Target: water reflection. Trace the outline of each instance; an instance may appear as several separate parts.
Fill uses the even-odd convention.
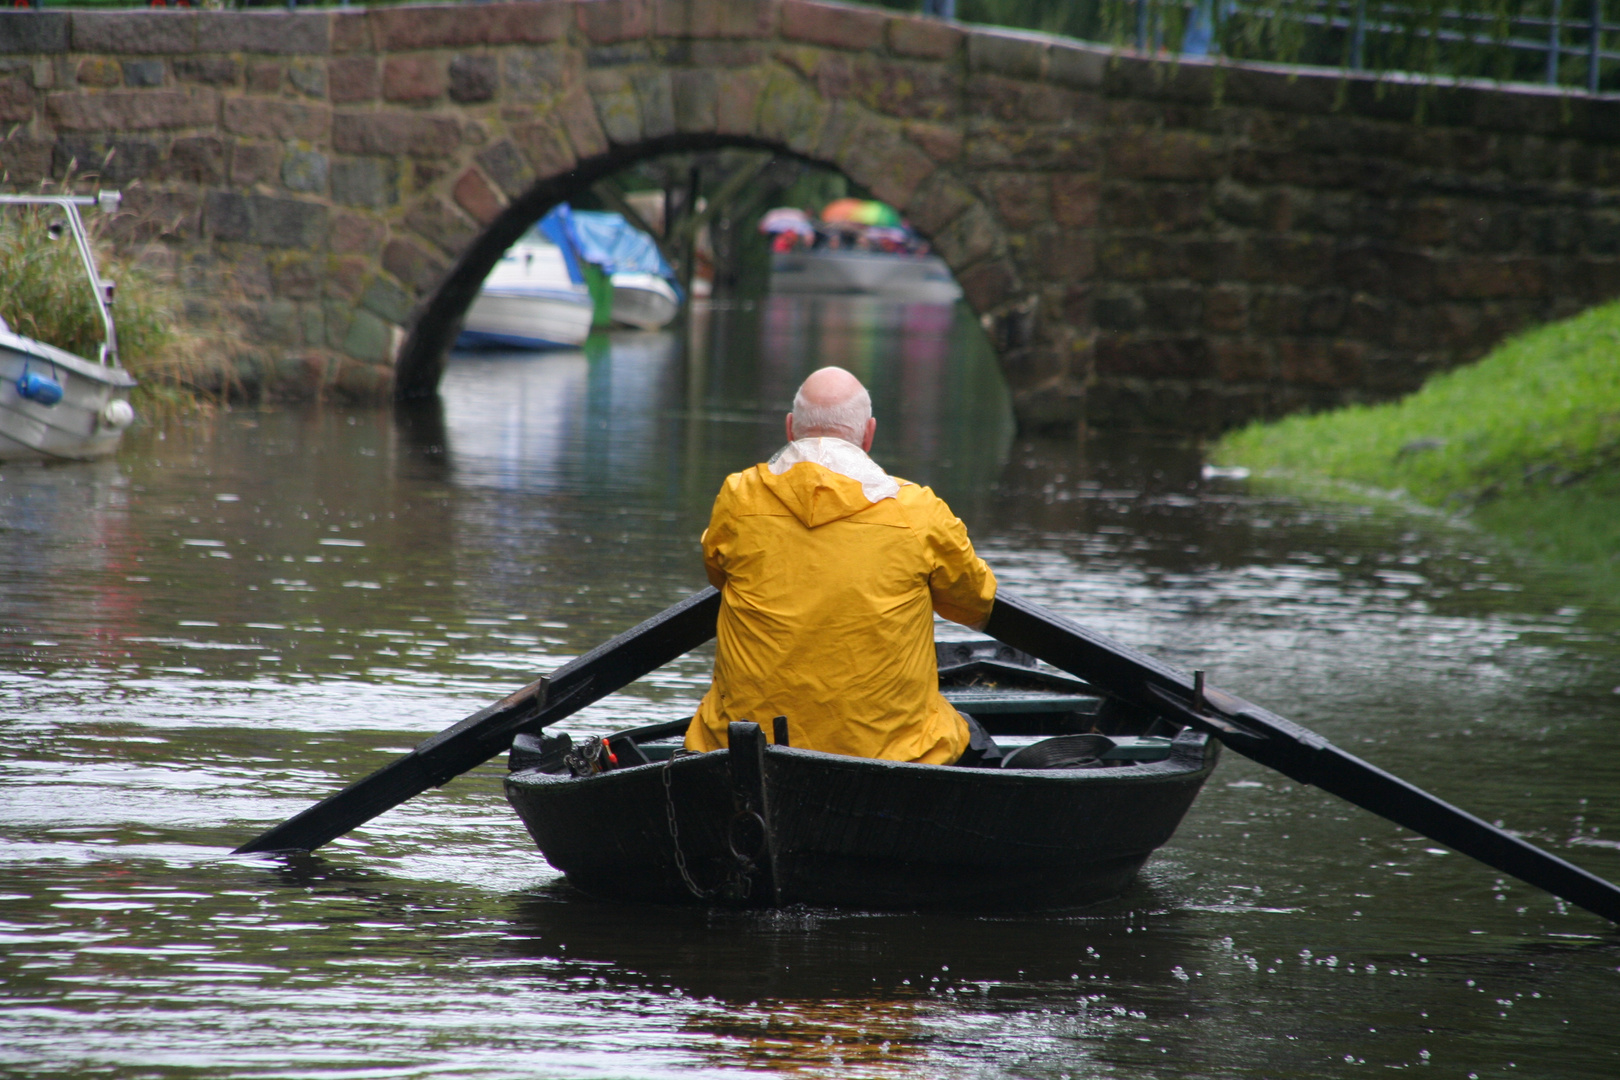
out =
[[[1173,842],[1121,901],[1065,917],[998,919],[799,911],[767,915],[619,907],[576,897],[538,857],[499,794],[497,764],[414,800],[306,860],[229,858],[234,844],[703,583],[695,542],[722,476],[775,450],[791,390],[810,368],[837,361],[871,382],[880,420],[876,457],[899,474],[936,486],[964,517],[1006,586],[1228,686],[1610,878],[1620,877],[1620,721],[1614,605],[1512,559],[1446,520],[1379,506],[1319,505],[1201,476],[1196,451],[1141,442],[1013,441],[995,369],[966,312],[777,299],[757,309],[715,310],[689,336],[618,334],[571,354],[457,357],[441,405],[358,413],[328,408],[227,412],[206,423],[134,434],[114,464],[0,469],[0,1064],[20,1074],[305,1075],[369,1070],[380,1075],[719,1076],[764,1069],[829,1077],[1353,1076],[1377,1066],[1485,1076],[1610,1077],[1620,1065],[1603,1002],[1613,998],[1620,947],[1598,921],[1230,753]],[[700,653],[570,719],[575,733],[689,714],[708,676]]]

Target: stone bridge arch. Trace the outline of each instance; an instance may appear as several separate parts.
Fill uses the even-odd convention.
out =
[[[1514,328],[1620,294],[1620,100],[1484,85],[1421,88],[1324,72],[1228,67],[1170,65],[1077,42],[806,0],[501,0],[497,2],[295,12],[0,12],[0,174],[19,189],[92,168],[128,196],[116,235],[181,278],[199,309],[228,306],[250,324],[254,349],[240,361],[243,380],[274,392],[429,393],[448,325],[499,250],[550,203],[641,156],[711,146],[760,146],[836,167],[903,211],[936,244],[988,326],[1023,426],[1166,427],[1203,434],[1258,415],[1402,393],[1433,370],[1473,358]]]

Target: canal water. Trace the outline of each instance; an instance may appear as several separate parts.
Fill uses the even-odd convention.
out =
[[[1203,473],[1197,450],[1111,437],[1079,443],[1015,439],[996,369],[970,316],[947,309],[779,299],[698,319],[688,343],[675,334],[615,334],[580,352],[456,357],[437,406],[401,413],[306,407],[244,410],[133,433],[117,460],[93,465],[0,467],[0,1074],[35,1077],[713,1077],[769,1072],[828,1078],[1346,1078],[1402,1069],[1433,1077],[1609,1078],[1620,1074],[1620,940],[1607,923],[1229,752],[1177,835],[1121,900],[1062,915],[999,918],[797,910],[766,914],[609,905],[574,894],[532,849],[500,794],[500,761],[414,800],[308,858],[232,857],[230,849],[460,718],[704,585],[697,540],[721,478],[773,451],[795,383],[824,362],[849,366],[872,386],[880,420],[874,456],[897,474],[934,485],[962,515],[1004,586],[1242,694],[1610,879],[1620,878],[1620,608],[1448,521],[1383,503],[1331,504]],[[688,715],[704,688],[710,655],[700,652],[584,711],[565,726],[577,734]]]

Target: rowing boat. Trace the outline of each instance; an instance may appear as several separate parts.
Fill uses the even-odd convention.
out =
[[[621,900],[765,907],[799,904],[875,909],[1038,910],[1079,906],[1115,896],[1125,889],[1153,851],[1168,841],[1217,762],[1219,742],[1122,701],[995,640],[937,644],[941,691],[959,710],[975,718],[1007,754],[1000,768],[965,768],[854,758],[784,745],[787,725],[776,726],[774,743],[756,723],[732,724],[729,750],[692,754],[680,748],[687,720],[641,727],[577,743],[570,735],[519,734],[512,746],[505,792],[545,858],[584,893]]]

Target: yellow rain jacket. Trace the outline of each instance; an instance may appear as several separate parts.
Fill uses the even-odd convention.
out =
[[[975,553],[962,523],[930,489],[890,477],[854,444],[830,437],[792,441],[770,461],[726,478],[701,541],[708,578],[722,593],[713,681],[688,730],[685,746],[697,752],[726,747],[729,722],[751,719],[773,737],[771,720],[785,714],[792,746],[863,757],[945,764],[953,763],[969,745],[966,724],[939,692],[932,630],[934,613],[966,625],[978,624],[990,615],[996,584],[991,570]]]

